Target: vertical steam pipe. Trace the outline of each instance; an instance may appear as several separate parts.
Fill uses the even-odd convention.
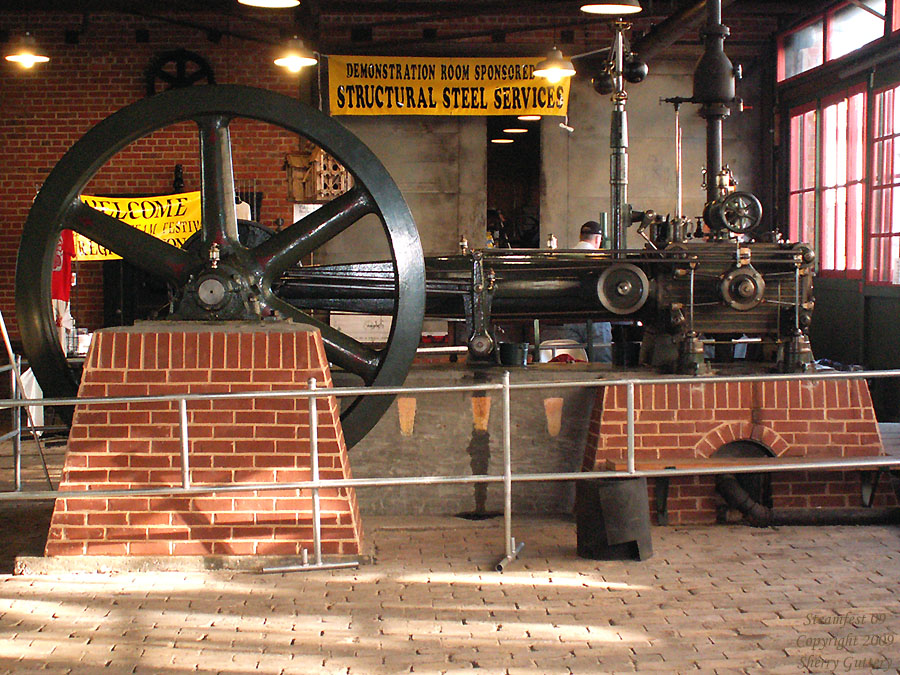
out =
[[[625,228],[631,223],[626,222],[627,187],[628,181],[628,159],[627,154],[628,142],[627,119],[625,108],[627,94],[624,90],[623,65],[624,59],[624,24],[618,22],[614,23],[615,35],[612,51],[612,58],[614,89],[612,99],[614,106],[611,117],[610,145],[611,149],[610,164],[610,196],[612,227],[612,247],[615,252],[626,248]]]
[[[707,170],[706,181],[707,203],[714,202],[719,197],[717,176],[723,165],[723,148],[722,143],[723,119],[720,115],[708,116],[706,120],[707,142]]]
[[[675,168],[676,190],[676,209],[675,214],[676,218],[683,218],[683,177],[682,154],[682,132],[680,124],[680,104],[676,103],[674,107],[675,125]]]
[[[706,120],[707,128],[707,203],[714,202],[719,197],[717,176],[723,167],[723,144],[722,139],[723,121],[730,113],[730,106],[735,100],[735,68],[724,51],[724,40],[729,34],[729,29],[721,23],[721,0],[707,0],[707,22],[701,33],[706,49],[695,67],[693,85],[693,102],[701,105],[700,116]]]

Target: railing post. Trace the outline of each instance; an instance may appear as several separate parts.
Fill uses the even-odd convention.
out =
[[[12,421],[12,428],[14,432],[13,443],[14,472],[15,482],[15,489],[17,492],[22,490],[21,466],[21,438],[22,426],[21,421],[22,409],[17,407],[11,407]],[[17,400],[23,397],[18,385],[18,379],[17,374],[21,374],[21,356],[17,355],[13,363],[13,369],[11,372],[11,386],[12,398]]]
[[[511,511],[512,507],[511,452],[511,434],[510,427],[511,423],[510,412],[510,374],[508,370],[503,373],[502,405],[503,431],[504,490],[504,518],[506,546],[506,556],[511,557],[515,548],[512,533],[512,518]]]
[[[191,487],[189,456],[188,421],[187,414],[187,400],[182,398],[178,400],[179,414],[180,447],[181,455],[182,486],[185,490]]]
[[[635,389],[633,381],[629,381],[626,386],[627,425],[627,472],[633,474],[635,471],[635,404],[634,399]]]
[[[319,489],[317,485],[319,480],[317,400],[315,396],[309,396],[310,433],[310,447],[311,479],[314,485],[312,489],[312,505],[315,565],[322,565],[321,534],[321,522]],[[308,387],[310,391],[316,391],[316,379],[311,377],[308,381]]]
[[[509,371],[504,371],[502,382],[502,421],[503,443],[503,455],[504,471],[503,475],[504,495],[504,521],[505,555],[495,566],[496,571],[503,571],[506,565],[517,558],[524,546],[523,541],[517,544],[512,534],[512,486],[511,453],[510,376]]]

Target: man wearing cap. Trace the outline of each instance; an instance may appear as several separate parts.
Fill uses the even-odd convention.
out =
[[[574,249],[581,249],[596,250],[601,249],[603,237],[603,229],[599,222],[591,220],[584,223],[581,228],[580,233],[580,241],[575,245]]]
[[[588,340],[587,323],[577,324],[568,324],[564,326],[568,337],[576,339],[580,343],[586,345],[590,361],[605,362],[611,362],[612,358],[611,344],[612,340],[611,324],[607,322],[591,322],[591,339]],[[591,220],[584,223],[580,230],[580,241],[575,245],[574,249],[593,250],[599,250],[603,243],[604,228],[599,222]]]

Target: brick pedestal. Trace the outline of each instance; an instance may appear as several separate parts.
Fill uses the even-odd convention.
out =
[[[97,331],[86,360],[79,397],[101,397],[302,389],[313,376],[321,388],[332,385],[320,334],[289,324],[238,323],[226,324],[149,323],[133,327]],[[45,551],[46,556],[97,555],[126,556],[229,555],[300,555],[302,548],[312,549],[311,497],[309,491],[280,490],[179,497],[58,498]],[[262,398],[188,402],[191,478],[193,486],[227,483],[269,483],[310,480],[308,400],[304,399]],[[60,490],[142,488],[181,485],[179,415],[176,401],[76,406]],[[361,529],[355,492],[347,489],[320,490],[322,515],[322,549],[325,554],[358,555],[361,545]],[[331,397],[318,400],[320,475],[322,479],[350,478],[350,467],[339,421],[339,403]]]
[[[635,386],[635,459],[705,458],[732,441],[753,440],[776,456],[833,458],[882,455],[882,445],[867,385],[864,380],[794,381],[743,383],[658,384]],[[842,507],[859,505],[860,496],[859,473],[852,471],[801,471],[773,474],[773,507]],[[600,470],[606,458],[625,459],[627,451],[626,387],[599,388],[593,410],[584,461],[584,470]],[[713,477],[708,476],[693,476],[671,479],[668,504],[671,523],[715,522],[717,501]],[[876,505],[891,505],[897,502],[884,480],[876,498]]]

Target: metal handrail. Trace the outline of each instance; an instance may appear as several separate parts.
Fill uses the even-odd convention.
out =
[[[182,477],[181,486],[108,490],[64,490],[20,491],[0,492],[0,502],[14,500],[42,500],[85,496],[98,497],[180,495],[295,489],[312,491],[315,501],[320,489],[415,485],[498,483],[504,484],[504,517],[505,555],[495,567],[500,570],[517,557],[524,545],[512,536],[512,484],[516,482],[591,480],[604,478],[647,477],[810,470],[880,468],[900,466],[900,457],[859,457],[800,463],[787,461],[776,465],[759,463],[737,466],[695,467],[679,469],[639,470],[635,469],[634,386],[662,384],[867,379],[900,377],[900,370],[892,370],[691,377],[681,376],[608,378],[585,381],[570,381],[512,384],[507,369],[501,383],[434,387],[340,387],[318,388],[315,379],[310,379],[308,389],[270,391],[155,395],[120,397],[100,397],[0,400],[0,407],[48,406],[146,402],[177,402],[179,410],[179,427]],[[390,478],[318,479],[317,398],[328,397],[488,391],[502,391],[503,475],[483,474],[460,476],[415,476]],[[190,475],[187,403],[193,401],[285,397],[310,399],[310,446],[312,480],[281,483],[246,483],[196,486],[191,483]],[[511,464],[510,394],[512,390],[625,386],[627,414],[627,470],[513,474]],[[313,520],[316,560],[314,565],[304,565],[301,569],[316,569],[333,566],[322,561],[320,543],[320,517],[314,508]],[[298,568],[274,568],[266,571],[293,571]]]

